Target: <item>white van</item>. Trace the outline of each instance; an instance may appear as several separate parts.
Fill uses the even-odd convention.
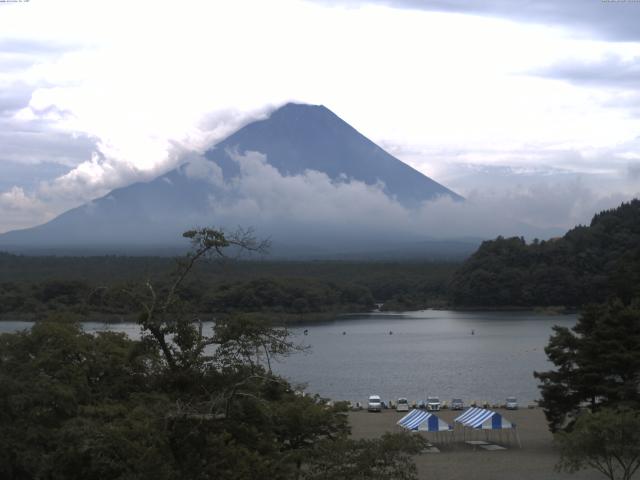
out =
[[[441,407],[441,403],[439,398],[437,397],[427,397],[426,407],[428,411],[439,411]]]
[[[368,411],[373,412],[381,412],[382,408],[382,402],[380,396],[376,395],[370,395],[368,401]]]
[[[396,411],[401,412],[409,411],[409,403],[407,399],[402,397],[398,398],[397,402]]]

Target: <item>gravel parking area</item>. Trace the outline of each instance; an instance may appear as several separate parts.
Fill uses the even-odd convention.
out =
[[[515,442],[507,443],[505,435],[501,442],[496,435],[490,443],[505,446],[505,450],[489,451],[466,444],[459,435],[452,443],[432,443],[439,448],[440,453],[426,453],[416,456],[420,479],[441,480],[499,480],[503,479],[536,480],[567,479],[581,480],[602,479],[602,475],[595,471],[587,470],[574,474],[558,473],[553,469],[559,458],[553,444],[553,438],[548,429],[542,410],[538,408],[511,411],[499,410],[507,419],[516,424],[523,448],[519,448]],[[350,419],[353,438],[375,438],[386,432],[397,432],[402,430],[396,423],[406,412],[399,413],[392,410],[386,410],[380,413],[370,413],[366,411],[350,412]],[[451,424],[460,411],[443,410],[437,413],[441,419]],[[477,435],[473,438],[485,440],[483,436]]]

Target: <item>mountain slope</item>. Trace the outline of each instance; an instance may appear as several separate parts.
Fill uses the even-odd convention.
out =
[[[233,191],[242,179],[242,168],[238,158],[246,152],[259,152],[284,179],[294,175],[306,175],[310,171],[322,172],[331,182],[346,183],[357,181],[377,188],[406,208],[416,207],[422,202],[444,195],[461,201],[458,195],[393,157],[362,135],[323,106],[288,104],[272,113],[268,119],[248,124],[206,152],[197,172],[186,164],[149,182],[135,184],[112,191],[108,195],[66,212],[46,224],[0,235],[0,248],[19,247],[116,248],[129,246],[164,247],[179,244],[181,232],[195,225],[218,225],[226,223],[232,228],[237,225],[232,213],[240,202],[251,203],[250,197],[239,198]],[[237,220],[258,226],[261,235],[282,236],[293,244],[307,244],[311,236],[308,225],[301,226],[297,232],[289,233],[286,223],[288,216],[286,211],[271,223],[258,211],[253,218],[241,217]],[[215,179],[215,172],[221,173],[221,178]],[[263,180],[259,176],[251,180],[259,182]],[[362,239],[352,239],[356,244]]]
[[[238,171],[237,164],[230,158],[229,151],[256,151],[266,154],[269,163],[284,175],[299,174],[307,170],[316,170],[325,173],[334,180],[345,174],[348,178],[362,181],[370,185],[383,181],[386,193],[396,198],[405,206],[414,207],[425,201],[444,195],[461,200],[460,196],[395,158],[361,134],[325,107],[290,103],[273,112],[269,119],[252,123],[233,134],[207,153],[207,157],[222,166],[225,177],[236,175]]]

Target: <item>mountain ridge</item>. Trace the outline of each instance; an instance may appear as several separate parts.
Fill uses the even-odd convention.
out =
[[[269,163],[277,168],[281,174],[300,174],[303,170],[291,160],[306,155],[305,167],[326,173],[334,180],[344,173],[350,178],[363,181],[370,185],[382,181],[390,194],[394,195],[406,207],[415,207],[425,200],[430,200],[441,195],[446,195],[457,200],[464,200],[461,196],[431,179],[388,153],[323,105],[288,103],[273,112],[269,119],[253,122],[232,134],[207,152],[205,156],[223,166],[223,171],[227,168],[237,171],[230,160],[227,148],[232,150],[238,145],[242,145],[243,150],[263,152],[269,140],[265,138],[265,134],[273,134],[273,129],[279,138],[293,136],[297,139],[303,139],[303,144],[308,147],[308,151],[285,152],[283,146],[277,143],[270,148]],[[332,135],[349,146],[348,153],[331,151],[330,146],[316,132],[322,128],[329,130]],[[402,177],[404,183],[394,180],[400,172],[408,174]],[[374,161],[376,169],[367,171]],[[367,164],[358,159],[367,157]],[[420,191],[425,187],[429,192]]]
[[[259,152],[283,177],[304,175],[311,171],[321,172],[333,182],[361,182],[370,187],[380,188],[389,197],[408,209],[415,208],[424,202],[443,196],[462,201],[460,196],[392,156],[324,106],[289,103],[272,112],[268,118],[250,123],[227,137],[204,153],[207,169],[215,173],[218,168],[222,177],[215,182],[210,177],[190,174],[188,162],[148,182],[138,182],[113,190],[104,196],[65,212],[45,224],[0,235],[0,247],[11,249],[17,247],[63,247],[108,245],[113,246],[175,245],[181,243],[180,232],[195,225],[218,224],[220,210],[235,200],[225,187],[240,178],[240,165],[234,153]],[[258,214],[256,221],[269,231],[259,233],[269,235],[280,232],[287,220],[285,212],[279,222],[268,226]],[[299,227],[300,232],[309,228]]]

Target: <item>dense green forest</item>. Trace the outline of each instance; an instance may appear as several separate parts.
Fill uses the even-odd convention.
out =
[[[384,303],[384,309],[413,309],[445,305],[447,285],[458,264],[430,262],[360,262],[237,260],[216,261],[203,259],[182,287],[180,295],[191,311],[201,313],[213,312],[219,313],[254,312],[275,316],[282,321],[307,321],[342,312],[370,311],[379,303]],[[41,318],[59,311],[112,320],[127,319],[137,309],[126,292],[149,279],[160,282],[175,265],[176,260],[164,257],[33,257],[0,253],[0,318]]]
[[[537,241],[527,244],[523,238],[507,238],[499,237],[495,240],[483,242],[479,249],[456,272],[449,286],[449,299],[455,306],[561,306],[578,307],[593,302],[601,302],[616,295],[626,303],[640,294],[640,200],[635,199],[616,208],[599,213],[594,216],[589,226],[578,226],[562,237],[545,241]]]

